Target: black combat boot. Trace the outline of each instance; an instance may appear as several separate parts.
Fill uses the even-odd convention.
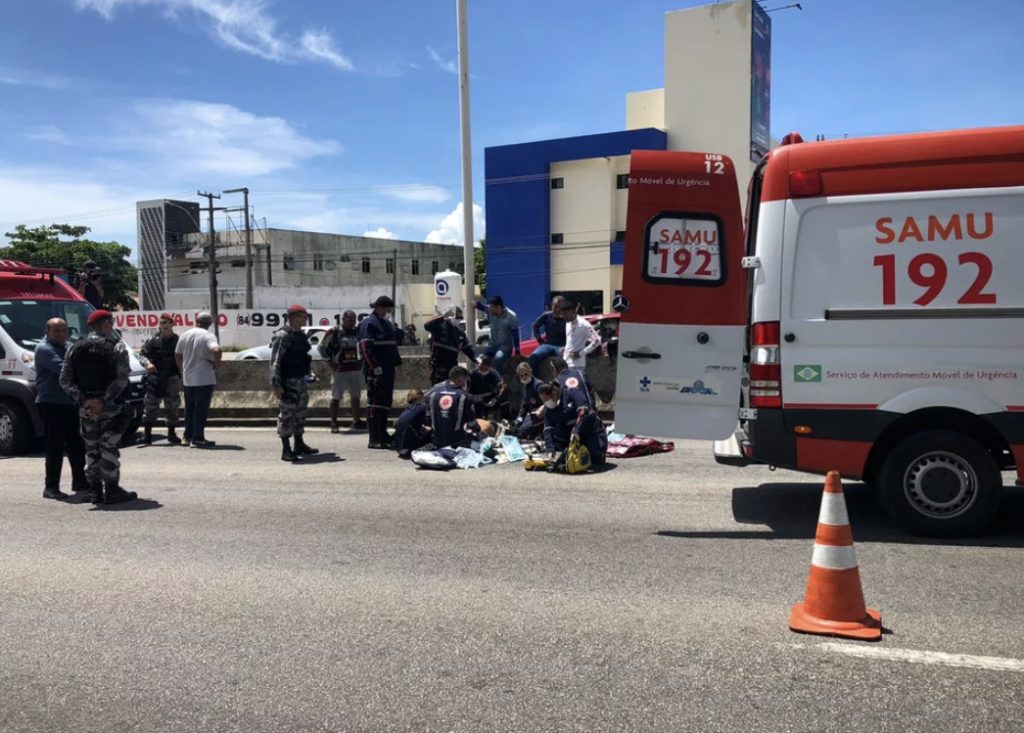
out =
[[[304,441],[302,434],[299,434],[294,437],[294,452],[301,456],[318,454],[319,450],[308,446]]]
[[[167,442],[172,445],[180,445],[182,441],[176,434],[175,428],[169,426],[167,436]]]
[[[301,455],[299,455],[293,450],[287,437],[282,437],[281,440],[283,448],[281,459],[283,461],[295,463],[301,461]]]
[[[145,425],[144,428],[144,434],[142,442],[147,445],[152,445],[152,425]]]
[[[105,497],[103,504],[115,504],[134,500],[138,498],[136,492],[132,491],[127,491],[122,488],[115,482],[106,482]]]
[[[385,410],[381,410],[378,418],[379,420],[379,425],[378,429],[379,433],[379,438],[381,446],[386,449],[390,449],[392,444],[392,437],[388,430],[389,412]]]
[[[101,505],[104,501],[103,485],[101,481],[96,481],[91,483],[84,499],[86,501],[95,505]]]

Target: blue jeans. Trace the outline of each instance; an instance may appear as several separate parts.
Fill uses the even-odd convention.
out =
[[[492,357],[494,360],[494,368],[499,374],[503,375],[505,363],[511,353],[512,348],[511,345],[503,345],[491,344],[483,349],[482,353]]]
[[[215,385],[204,385],[206,386],[185,387],[185,422],[183,438],[189,441],[205,441],[205,426],[208,418]]]
[[[550,344],[540,344],[537,348],[531,355],[528,360],[534,376],[543,379],[538,371],[541,365],[547,358],[560,356],[563,350],[563,347]]]

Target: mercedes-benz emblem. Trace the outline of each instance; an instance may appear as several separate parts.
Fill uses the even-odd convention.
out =
[[[615,312],[622,313],[627,311],[630,306],[630,300],[623,294],[619,293],[614,296],[612,304],[612,307]]]

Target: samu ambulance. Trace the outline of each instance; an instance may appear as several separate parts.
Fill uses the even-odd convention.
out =
[[[1001,471],[1016,466],[1018,483],[1024,482],[1024,126],[807,143],[794,133],[760,162],[750,183],[746,220],[742,219],[734,166],[726,156],[691,152],[633,152],[631,164],[616,398],[616,425],[619,430],[674,437],[714,439],[720,463],[759,463],[809,472],[840,471],[843,477],[868,482],[897,519],[919,533],[954,534],[982,530],[996,514],[1003,489]]]
[[[87,333],[87,317],[95,309],[63,278],[64,270],[34,267],[19,261],[0,260],[0,455],[12,455],[26,450],[34,437],[42,435],[43,424],[35,405],[35,390],[34,347],[45,336],[45,324],[50,318],[59,317],[68,323],[72,341]],[[134,353],[129,349],[131,372],[128,399],[134,414],[125,436],[133,436],[141,420],[145,372]]]

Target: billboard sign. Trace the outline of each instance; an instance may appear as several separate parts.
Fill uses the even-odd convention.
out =
[[[771,142],[770,133],[771,29],[771,19],[756,0],[752,4],[751,48],[750,155],[752,162],[758,162],[770,149]]]

